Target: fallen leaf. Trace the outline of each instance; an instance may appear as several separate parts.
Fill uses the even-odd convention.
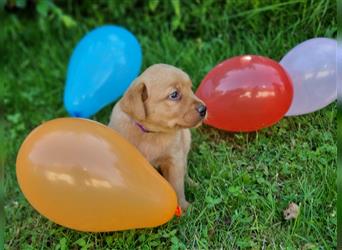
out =
[[[285,220],[287,220],[296,219],[298,216],[300,212],[300,210],[299,206],[295,203],[294,204],[293,202],[288,205],[287,210],[286,208],[283,212]]]

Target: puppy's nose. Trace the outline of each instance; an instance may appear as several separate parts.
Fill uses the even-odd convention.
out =
[[[205,117],[207,109],[205,105],[201,104],[200,103],[197,107],[197,110],[200,115],[202,118]]]

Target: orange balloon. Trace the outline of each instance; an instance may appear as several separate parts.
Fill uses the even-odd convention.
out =
[[[21,189],[30,204],[43,215],[56,223],[76,230],[92,232],[100,232],[152,227],[164,224],[172,218],[177,206],[176,194],[170,185],[148,162],[133,146],[113,130],[99,123],[89,120],[73,118],[60,118],[45,123],[33,130],[22,144],[17,157],[16,170],[17,178]]]

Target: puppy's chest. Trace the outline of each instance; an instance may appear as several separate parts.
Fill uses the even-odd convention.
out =
[[[152,137],[153,138],[146,138],[143,140],[138,141],[140,142],[136,142],[136,146],[149,162],[153,164],[154,162],[160,158],[164,157],[164,156],[169,154],[169,151],[171,146],[174,142],[170,140],[156,139]]]

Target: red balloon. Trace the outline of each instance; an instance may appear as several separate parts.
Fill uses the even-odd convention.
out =
[[[281,119],[289,109],[293,96],[293,86],[290,78],[280,64],[275,61],[265,57],[253,55],[243,55],[226,60],[216,66],[209,72],[201,83],[195,94],[207,104],[208,116],[205,123],[217,128],[229,131],[239,131],[246,132],[253,131],[273,125]]]

